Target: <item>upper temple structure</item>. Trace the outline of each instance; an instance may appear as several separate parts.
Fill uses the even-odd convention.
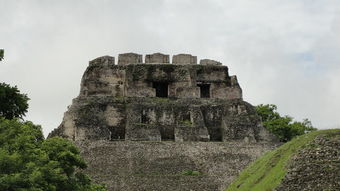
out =
[[[242,100],[242,90],[235,76],[229,76],[228,67],[216,61],[208,59],[201,59],[198,64],[197,57],[189,54],[183,54],[173,55],[171,64],[169,55],[158,53],[146,55],[144,59],[142,55],[131,53],[119,54],[117,62],[114,57],[108,56],[99,57],[91,61],[83,76],[81,83],[80,95],[75,99],[65,114],[62,124],[49,135],[52,136],[60,136],[75,140],[140,140],[162,141],[166,140],[181,141],[219,141],[240,140],[249,142],[266,141],[272,139],[271,135],[262,127],[260,119],[256,113],[253,106]]]

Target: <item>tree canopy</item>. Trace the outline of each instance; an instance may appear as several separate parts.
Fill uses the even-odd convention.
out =
[[[277,136],[280,140],[281,141],[286,142],[297,136],[302,135],[308,132],[316,130],[312,125],[311,121],[307,119],[305,119],[301,122],[298,121],[294,121],[292,117],[288,116],[284,116],[282,117],[277,111],[277,106],[272,104],[269,104],[265,105],[261,104],[255,107],[258,114],[261,118],[264,126],[271,132]]]
[[[4,50],[2,49],[0,49],[0,61],[2,61],[4,57]]]
[[[5,83],[0,83],[0,117],[3,117],[7,119],[20,118],[24,116],[27,111],[28,107],[28,101],[29,99],[26,94],[21,94],[17,87],[16,86],[12,87],[9,85]]]
[[[105,191],[104,186],[92,184],[89,177],[77,169],[82,169],[86,168],[86,164],[80,156],[79,151],[72,143],[67,140],[57,137],[52,138],[45,140],[41,131],[41,127],[30,122],[24,122],[16,119],[8,120],[0,118],[0,190],[13,191],[23,190],[32,191]]]
[[[29,121],[23,121],[22,118],[27,111],[29,99],[26,94],[22,94],[16,86],[12,87],[5,83],[0,83],[0,191],[82,191],[106,191],[106,187],[102,185],[92,184],[90,178],[80,170],[87,168],[85,161],[81,157],[78,148],[69,141],[65,139],[57,137],[50,138],[45,140],[42,131],[41,126],[35,125]],[[0,49],[0,62],[3,58],[4,51]]]

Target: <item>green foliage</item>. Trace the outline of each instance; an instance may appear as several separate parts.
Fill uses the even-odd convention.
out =
[[[181,125],[187,126],[191,126],[194,124],[189,120],[181,120],[183,121],[179,121],[180,126]]]
[[[21,118],[26,115],[24,114],[27,112],[28,106],[28,101],[29,99],[26,94],[21,94],[19,90],[18,90],[16,86],[12,87],[9,85],[5,83],[0,83],[0,117],[5,117],[3,118],[10,119],[17,118],[17,117]]]
[[[4,57],[4,49],[0,49],[0,61],[2,61]]]
[[[266,191],[273,190],[280,184],[282,180],[285,176],[287,172],[286,167],[289,161],[295,153],[296,153],[310,142],[315,139],[316,136],[322,136],[336,133],[340,133],[340,129],[330,130],[315,131],[295,138],[291,141],[281,146],[273,151],[267,153],[263,156],[250,165],[244,170],[240,174],[238,178],[228,187],[226,191]]]
[[[257,106],[256,107],[256,111],[261,117],[263,122],[264,121],[268,121],[281,118],[280,117],[280,115],[277,111],[276,113],[277,107],[278,106],[271,104],[269,104],[265,105],[261,104]]]
[[[157,103],[166,103],[170,101],[170,99],[161,97],[157,97],[153,98],[153,101]]]
[[[30,122],[23,122],[16,119],[8,120],[0,118],[0,190],[13,191],[21,190],[36,191],[105,191],[104,186],[91,184],[90,178],[77,169],[82,169],[86,168],[86,164],[80,156],[79,150],[73,144],[67,140],[57,137],[44,140],[41,127]]]
[[[297,136],[316,130],[308,119],[305,119],[301,122],[295,121],[294,122],[292,117],[288,116],[286,116],[282,117],[277,111],[276,112],[277,108],[276,106],[271,104],[265,105],[260,105],[256,106],[256,110],[259,116],[260,115],[261,116],[263,124],[266,128],[280,139],[280,141],[286,142]]]

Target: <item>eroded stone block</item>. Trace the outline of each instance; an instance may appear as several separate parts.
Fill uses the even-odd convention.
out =
[[[223,64],[219,62],[214,60],[207,59],[204,59],[200,60],[200,65],[221,65]]]
[[[176,89],[176,97],[181,98],[199,98],[200,92],[199,94],[200,88],[198,87],[179,87],[177,88]]]
[[[233,86],[240,85],[238,83],[237,76],[233,75],[234,76],[230,76],[231,80],[231,85]]]
[[[115,58],[110,56],[101,56],[103,57],[99,57],[89,62],[90,67],[91,66],[95,65],[100,66],[104,66],[115,65]]]
[[[148,87],[132,86],[127,88],[127,92],[126,96],[129,97],[154,97],[156,96],[156,92],[154,88]]]
[[[137,64],[141,64],[142,62],[142,55],[141,55],[134,53],[125,53],[123,54],[119,54],[118,59],[118,65]]]
[[[169,63],[169,55],[167,55],[160,53],[156,53],[152,54],[146,55],[145,59],[145,63],[149,64],[154,63]]]
[[[174,55],[172,61],[173,64],[183,65],[190,64],[197,64],[197,56],[193,56],[189,54],[177,54],[179,55]]]
[[[215,89],[213,92],[213,97],[216,98],[224,99],[228,100],[237,99],[242,99],[242,89],[236,86],[234,87],[230,87]]]

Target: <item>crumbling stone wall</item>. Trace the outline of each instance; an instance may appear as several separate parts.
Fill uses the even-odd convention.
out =
[[[197,142],[145,141],[83,141],[76,142],[81,149],[82,154],[89,166],[85,171],[98,183],[106,183],[110,191],[181,191],[224,191],[232,181],[238,176],[240,171],[262,154],[274,148],[273,144],[256,143],[252,144],[236,142]],[[197,175],[189,173],[193,171],[197,172]]]
[[[253,106],[242,100],[242,90],[235,76],[229,76],[227,67],[214,60],[204,59],[197,65],[197,57],[189,54],[182,54],[174,55],[170,64],[169,55],[158,53],[147,55],[143,64],[143,56],[135,53],[126,53],[118,55],[118,65],[115,64],[115,58],[110,56],[99,57],[91,61],[82,78],[80,94],[74,101],[65,115],[62,124],[49,136],[62,136],[74,140],[119,140],[160,141],[164,140],[183,141],[223,141],[240,140],[249,142],[268,141],[274,139],[262,126]]]
[[[236,77],[229,76],[227,66],[222,66],[220,62],[206,59],[201,60],[199,65],[197,65],[197,57],[186,54],[173,55],[173,64],[169,64],[169,55],[165,55],[158,53],[146,55],[145,59],[145,63],[142,63],[142,56],[134,53],[128,53],[124,54],[120,54],[118,60],[118,65],[115,65],[115,57],[105,56],[92,60],[83,77],[81,87],[81,95],[85,96],[96,95],[122,96],[129,97],[156,97],[156,91],[152,84],[155,82],[164,82],[168,83],[168,97],[179,98],[200,98],[201,90],[198,86],[200,84],[206,84],[210,86],[209,94],[211,98],[229,99],[242,99],[242,91],[237,82]]]

